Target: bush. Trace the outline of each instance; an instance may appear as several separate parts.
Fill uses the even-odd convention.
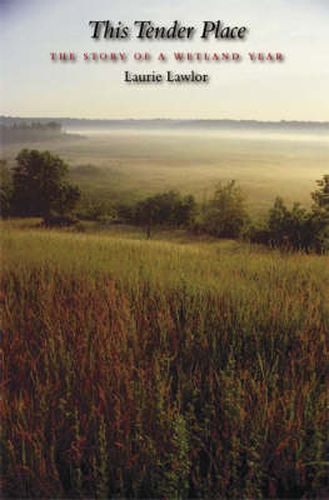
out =
[[[12,186],[12,180],[10,172],[6,164],[6,160],[0,160],[0,205],[1,217],[5,218],[9,216],[11,211]]]
[[[70,216],[56,215],[50,215],[46,217],[45,217],[43,221],[43,225],[48,228],[55,227],[68,227],[76,225],[80,221],[74,217]]]
[[[240,236],[246,226],[248,219],[247,212],[245,206],[245,199],[240,188],[236,184],[234,180],[225,184],[219,183],[213,197],[205,207],[200,226],[204,231],[214,236],[228,238],[235,238]]]
[[[295,203],[291,209],[286,206],[283,199],[279,197],[276,198],[273,206],[269,211],[264,227],[251,227],[248,232],[249,239],[253,242],[265,244],[270,246],[287,250],[323,253],[327,251],[329,239],[329,176],[324,176],[323,180],[317,182],[319,188],[312,195],[314,202],[312,210],[307,210],[298,203]]]
[[[158,194],[148,198],[138,203],[135,208],[134,217],[134,222],[144,227],[148,238],[151,236],[151,232],[154,226],[162,226],[181,227],[188,226],[193,218],[196,208],[196,204],[193,196],[190,195],[183,197],[178,193],[174,191],[169,191],[169,192]]]

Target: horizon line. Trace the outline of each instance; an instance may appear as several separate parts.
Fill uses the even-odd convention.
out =
[[[190,122],[233,122],[244,123],[248,122],[259,123],[287,124],[291,123],[314,124],[329,124],[329,120],[305,120],[288,119],[275,120],[271,119],[267,120],[263,119],[262,120],[253,118],[195,118],[162,118],[158,117],[154,118],[138,118],[134,117],[124,118],[105,118],[89,117],[87,118],[83,117],[65,116],[55,117],[50,115],[36,116],[5,115],[4,115],[0,115],[0,119],[29,119],[36,120],[40,119],[65,120],[102,121],[115,121],[119,122],[130,121],[147,121],[151,122],[158,121],[167,121]]]

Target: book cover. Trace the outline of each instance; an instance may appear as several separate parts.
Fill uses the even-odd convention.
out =
[[[1,0],[1,293],[1,492],[3,498],[325,498],[329,496],[328,473],[329,194],[328,5],[325,0],[170,1]]]

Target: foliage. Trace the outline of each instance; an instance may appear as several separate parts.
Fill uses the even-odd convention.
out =
[[[329,211],[329,175],[324,175],[323,178],[317,181],[318,188],[312,193],[312,197],[314,202],[314,210],[322,210],[328,213]]]
[[[133,224],[136,219],[136,209],[134,204],[132,203],[122,203],[122,202],[117,204],[115,208],[117,216],[117,220],[122,223],[124,223]]]
[[[5,218],[9,216],[11,211],[12,185],[12,180],[10,172],[4,160],[0,160],[0,211],[1,217]]]
[[[270,241],[273,246],[279,246],[294,250],[310,250],[314,242],[314,227],[311,214],[297,203],[294,204],[290,211],[286,206],[281,198],[279,197],[275,200],[273,208],[269,211],[268,222],[268,228],[270,236]]]
[[[64,136],[61,124],[53,121],[45,123],[35,122],[27,122],[21,121],[17,123],[15,121],[12,125],[8,126],[0,123],[0,133],[3,144],[46,141],[47,140],[58,139]]]
[[[261,243],[294,251],[304,251],[309,252],[313,250],[319,253],[325,252],[328,247],[329,235],[329,176],[325,176],[322,180],[316,181],[319,187],[312,195],[314,203],[311,211],[306,209],[296,202],[290,210],[285,204],[281,197],[277,197],[272,208],[269,211],[265,227],[261,228],[252,227],[249,232],[250,239],[254,242]]]
[[[312,193],[312,198],[314,203],[312,208],[313,210],[313,218],[315,223],[317,227],[317,246],[318,250],[323,251],[329,250],[329,175],[324,175],[322,179],[318,180],[317,183],[318,188]]]
[[[48,216],[53,212],[62,215],[73,210],[80,197],[80,191],[76,186],[72,185],[67,182],[68,167],[63,160],[47,151],[41,152],[37,150],[33,150],[23,149],[18,155],[16,159],[17,163],[13,170],[13,185],[12,208],[14,214],[22,216]]]
[[[235,238],[240,236],[248,220],[244,197],[240,188],[233,179],[225,184],[221,183],[218,184],[213,197],[206,206],[203,216],[203,220],[201,226],[206,232],[214,236],[229,238]]]
[[[1,280],[2,347],[4,352],[1,447],[3,496],[26,498],[273,498],[319,497],[328,490],[327,390],[329,313],[327,301],[329,277],[328,257],[323,256],[254,251],[240,243],[240,250],[225,250],[224,243],[180,245],[166,242],[132,240],[127,238],[38,230],[13,229],[6,221],[3,233],[3,269]]]
[[[76,226],[78,223],[78,219],[75,218],[71,216],[66,215],[49,215],[44,218],[43,224],[44,226],[49,228],[54,227],[65,227]]]
[[[147,198],[136,205],[135,210],[134,219],[137,224],[144,226],[148,237],[151,237],[151,231],[154,226],[168,226],[175,227],[188,226],[192,219],[196,208],[196,204],[193,196],[189,195],[184,197],[174,191],[170,191]]]
[[[93,196],[82,193],[79,203],[77,207],[77,214],[79,218],[84,220],[101,221],[106,219],[109,220],[116,220],[117,213],[110,200],[103,199],[99,199]]]

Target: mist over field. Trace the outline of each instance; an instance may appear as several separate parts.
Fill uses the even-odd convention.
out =
[[[172,189],[194,194],[199,201],[209,198],[217,182],[235,179],[240,185],[247,197],[248,206],[252,211],[261,213],[269,207],[277,195],[284,197],[288,204],[297,201],[310,205],[310,195],[316,180],[327,172],[329,161],[329,134],[326,126],[295,125],[275,124],[261,127],[257,122],[247,126],[236,121],[234,126],[223,124],[202,123],[190,121],[185,124],[173,121],[120,121],[99,123],[87,120],[63,121],[65,133],[51,141],[3,145],[3,157],[13,166],[15,156],[22,147],[31,147],[50,151],[61,156],[69,164],[71,177],[82,188],[98,197],[112,197],[115,201],[119,198],[125,201],[134,200],[161,191]]]

